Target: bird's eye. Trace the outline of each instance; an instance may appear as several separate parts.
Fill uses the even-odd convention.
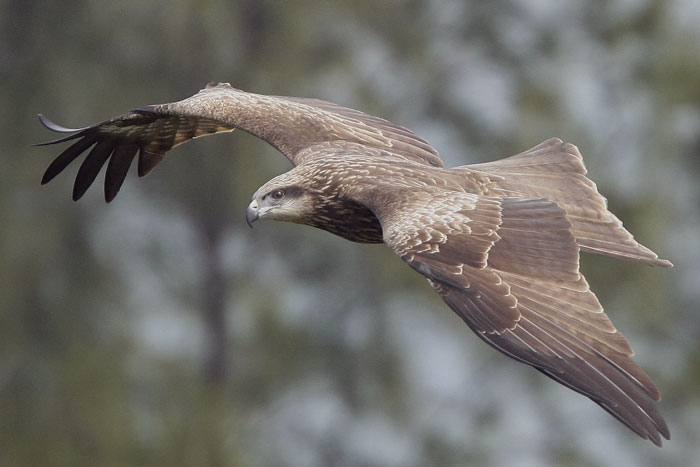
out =
[[[275,190],[270,195],[273,200],[280,200],[284,195],[283,191],[281,190]]]

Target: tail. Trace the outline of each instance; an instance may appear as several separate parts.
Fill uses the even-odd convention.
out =
[[[671,268],[672,262],[660,258],[652,251],[637,242],[623,226],[621,221],[607,209],[607,201],[597,190],[596,184],[586,177],[586,171],[581,155],[576,146],[562,142],[559,138],[552,138],[525,152],[497,161],[460,167],[456,169],[481,172],[487,175],[492,183],[490,188],[493,192],[507,196],[512,196],[544,198],[555,202],[567,211],[567,217],[572,225],[572,232],[581,250],[588,252],[629,261]]]

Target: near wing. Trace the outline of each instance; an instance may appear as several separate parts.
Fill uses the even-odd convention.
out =
[[[631,360],[633,352],[628,342],[610,321],[579,270],[579,249],[564,210],[555,203],[543,199],[483,197],[464,193],[402,193],[391,210],[377,213],[383,228],[386,243],[414,269],[424,275],[442,298],[480,338],[508,356],[534,367],[557,381],[590,398],[639,435],[661,446],[661,436],[669,439],[669,431],[655,404],[661,398],[652,380]]]
[[[109,160],[105,184],[105,199],[109,202],[117,195],[135,155],[139,153],[138,172],[140,177],[148,174],[160,161],[168,150],[197,137],[240,129],[263,139],[279,150],[295,165],[324,153],[353,150],[379,155],[387,154],[438,167],[443,165],[436,150],[409,130],[377,117],[316,99],[257,95],[238,90],[225,83],[209,86],[193,96],[175,103],[147,106],[86,128],[68,129],[55,124],[43,116],[39,116],[42,124],[53,131],[73,134],[41,145],[45,145],[77,140],[54,160],[45,172],[42,183],[46,184],[82,153],[92,147],[78,171],[73,192],[73,199],[78,200],[93,182],[102,166]]]

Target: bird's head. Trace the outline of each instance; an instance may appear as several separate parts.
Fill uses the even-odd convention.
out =
[[[299,223],[304,223],[313,214],[314,206],[313,193],[284,174],[269,181],[256,191],[246,211],[246,220],[251,229],[253,222],[262,218]]]

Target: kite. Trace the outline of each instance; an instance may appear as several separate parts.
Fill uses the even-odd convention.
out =
[[[383,119],[317,99],[259,95],[238,90],[225,83],[210,86],[179,102],[144,107],[86,128],[66,129],[39,115],[41,122],[52,131],[72,134],[43,144],[74,142],[50,164],[41,181],[45,185],[79,156],[90,149],[77,172],[72,199],[80,199],[106,163],[104,193],[107,203],[115,198],[138,152],[138,176],[148,175],[167,151],[194,138],[239,129],[265,140],[288,158],[295,167],[263,184],[254,194],[245,214],[249,225],[262,218],[309,225],[359,243],[385,243],[414,270],[426,277],[430,285],[482,340],[513,359],[529,365],[571,389],[585,395],[643,438],[660,446],[671,434],[656,404],[661,395],[651,378],[632,360],[633,351],[628,341],[613,325],[579,269],[580,251],[656,266],[671,267],[671,263],[637,242],[607,206],[607,202],[588,177],[577,146],[553,138],[517,155],[493,162],[445,168],[435,148],[411,131]]]

